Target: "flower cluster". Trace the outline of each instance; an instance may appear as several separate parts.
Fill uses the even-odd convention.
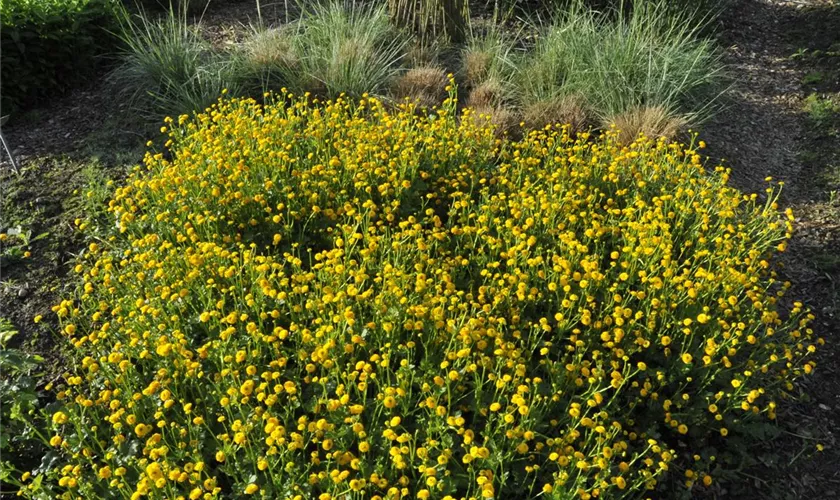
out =
[[[784,313],[776,304],[787,285],[778,282],[768,258],[783,250],[792,225],[777,209],[772,189],[764,197],[744,196],[726,185],[727,172],[704,173],[697,148],[641,138],[625,148],[615,141],[615,132],[572,138],[561,128],[548,127],[517,142],[502,141],[468,110],[456,117],[453,98],[427,117],[409,105],[393,110],[372,98],[323,102],[287,95],[263,105],[247,99],[224,100],[203,115],[168,120],[166,152],[149,154],[109,204],[116,226],[111,236],[92,244],[77,269],[83,281],[77,296],[54,307],[78,362],[56,389],[61,407],[51,414],[51,444],[60,458],[38,483],[63,498],[203,498],[252,496],[283,499],[640,498],[657,488],[665,474],[679,474],[691,489],[710,485],[710,458],[699,454],[699,443],[725,444],[727,434],[754,418],[772,418],[798,375],[812,371],[809,354],[820,341],[808,327],[810,316],[800,303]]]

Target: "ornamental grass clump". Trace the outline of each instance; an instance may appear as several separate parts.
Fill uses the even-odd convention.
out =
[[[724,83],[724,68],[713,41],[703,36],[706,20],[696,18],[692,9],[676,10],[659,0],[635,0],[630,14],[620,7],[606,13],[597,12],[578,0],[558,13],[551,22],[541,27],[535,46],[520,66],[518,90],[522,107],[544,106],[570,95],[584,97],[587,109],[606,127],[623,114],[634,109],[652,107],[665,109],[671,117],[688,123],[697,124],[710,116],[718,106]]]
[[[791,215],[778,212],[772,189],[764,201],[728,188],[726,171],[704,172],[697,147],[643,139],[619,147],[611,130],[597,139],[549,127],[515,142],[502,142],[468,111],[458,120],[452,98],[430,115],[417,113],[409,103],[394,112],[373,98],[321,102],[287,96],[260,104],[248,99],[223,100],[208,113],[168,120],[166,149],[149,153],[108,205],[116,223],[111,233],[93,243],[76,268],[82,282],[77,294],[54,306],[75,361],[56,385],[58,404],[49,414],[50,465],[25,483],[23,496],[167,498],[255,497],[289,499],[372,498],[638,498],[655,494],[668,473],[688,479],[688,487],[701,489],[712,481],[705,445],[721,448],[748,423],[773,418],[797,377],[813,369],[808,356],[817,342],[801,303],[783,313],[776,304],[786,285],[778,282],[770,263],[789,237]]]
[[[390,81],[398,75],[410,38],[393,27],[390,22],[386,5],[364,5],[353,2],[345,3],[337,0],[321,3],[316,3],[303,13],[301,19],[293,26],[292,47],[300,62],[297,70],[289,72],[289,87],[301,92],[308,91],[320,95],[336,97],[343,93],[357,98],[366,92],[377,93],[383,92]]]
[[[246,90],[251,95],[258,95],[270,91],[277,91],[300,79],[294,76],[300,72],[299,63],[299,58],[295,51],[293,41],[294,29],[285,28],[269,28],[260,25],[252,26],[250,35],[245,41],[240,49],[234,54],[234,63],[238,74]]]
[[[118,57],[120,62],[110,75],[110,79],[124,100],[142,116],[148,119],[160,120],[165,116],[204,110],[215,102],[225,90],[234,93],[238,92],[239,84],[232,61],[222,54],[215,52],[195,27],[188,24],[186,12],[171,9],[159,19],[151,17],[144,13],[133,15],[122,9],[119,17],[121,28],[119,35],[123,45]]]

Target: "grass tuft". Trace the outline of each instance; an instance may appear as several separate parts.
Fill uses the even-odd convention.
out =
[[[294,51],[299,57],[301,71],[297,75],[297,82],[290,82],[293,88],[321,93],[333,97],[343,93],[354,96],[359,96],[367,92],[376,94],[381,93],[398,72],[405,53],[409,38],[393,28],[389,21],[386,5],[370,6],[333,0],[324,4],[318,4],[305,11],[295,27],[297,31],[293,38]]]
[[[495,79],[488,79],[473,88],[469,93],[466,103],[467,107],[476,108],[496,107],[503,103],[506,93],[506,89],[503,83]]]
[[[617,141],[622,144],[630,144],[641,137],[656,139],[660,138],[673,139],[686,125],[685,119],[675,116],[662,106],[643,106],[628,110],[616,116],[604,123],[605,127],[614,124],[618,132]]]
[[[601,121],[638,107],[659,106],[691,123],[700,122],[709,116],[717,104],[722,88],[724,73],[720,58],[711,41],[700,36],[705,22],[699,21],[690,13],[667,8],[662,0],[637,0],[629,14],[620,8],[608,14],[599,13],[578,2],[556,16],[552,22],[540,28],[540,36],[531,54],[520,67],[518,81],[522,106],[526,108],[540,102],[550,102],[564,96],[579,94],[585,97],[587,106]]]
[[[510,83],[516,71],[516,63],[515,38],[503,32],[501,28],[495,25],[490,25],[476,30],[470,35],[461,55],[461,78],[466,86],[470,88],[477,87],[487,80],[495,80],[501,83]]]
[[[548,125],[567,125],[570,133],[582,132],[592,124],[583,98],[577,94],[557,97],[546,101],[534,102],[523,109],[523,120],[527,128],[534,129],[541,129]]]
[[[294,73],[300,71],[300,61],[295,51],[292,35],[287,29],[277,28],[254,27],[251,34],[237,54],[236,62],[240,76],[246,82],[250,90],[259,90],[263,92],[271,90],[278,90],[292,81]]]
[[[119,90],[123,98],[143,116],[152,120],[206,109],[218,99],[224,89],[237,94],[238,88],[231,59],[215,53],[194,27],[187,25],[185,12],[179,13],[171,9],[161,19],[153,19],[144,13],[133,15],[121,10],[119,36],[123,43],[123,49],[118,55],[121,62],[111,74],[110,79]]]
[[[448,83],[446,72],[438,66],[426,66],[411,69],[398,77],[395,81],[393,88],[394,97],[401,99],[407,98],[413,102],[417,102],[420,107],[430,108],[441,104],[447,95],[446,87]]]

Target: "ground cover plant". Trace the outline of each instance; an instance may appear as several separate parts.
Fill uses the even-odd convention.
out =
[[[705,450],[708,443],[720,448],[754,422],[773,418],[796,377],[813,370],[809,355],[818,343],[802,304],[782,313],[776,303],[786,287],[772,272],[772,257],[785,249],[792,216],[779,213],[772,188],[762,199],[726,186],[728,173],[702,169],[698,148],[641,138],[627,146],[619,145],[613,131],[596,138],[550,127],[515,142],[497,141],[493,129],[467,112],[459,119],[452,99],[430,116],[408,106],[393,112],[373,98],[316,102],[284,95],[263,105],[248,99],[225,100],[205,114],[168,120],[166,149],[151,152],[108,204],[115,224],[92,243],[76,269],[82,280],[78,293],[54,306],[74,362],[54,388],[59,403],[48,412],[49,467],[20,476],[22,495],[35,498],[120,496],[162,498],[258,495],[267,498],[641,498],[675,475],[690,488],[710,486],[717,463]]]
[[[91,75],[103,62],[97,57],[108,53],[114,45],[114,38],[107,32],[114,27],[114,10],[117,0],[5,0],[0,15],[0,44],[3,48],[0,63],[2,67],[2,107],[5,114],[69,89]]]
[[[0,380],[0,419],[3,423],[3,432],[0,436],[0,448],[3,452],[3,461],[15,460],[21,468],[32,464],[29,459],[43,452],[45,448],[39,440],[34,438],[40,433],[39,426],[29,420],[36,415],[39,405],[38,381],[44,375],[38,369],[40,364],[44,361],[42,357],[25,353],[13,348],[9,348],[9,343],[19,334],[9,320],[0,317],[0,372],[4,375]],[[12,469],[8,467],[0,466],[0,480],[4,483]],[[18,478],[12,478],[13,482]]]

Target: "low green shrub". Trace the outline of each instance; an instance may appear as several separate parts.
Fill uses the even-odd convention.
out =
[[[0,14],[0,65],[2,73],[0,79],[3,114],[64,92],[88,78],[102,63],[100,56],[111,50],[115,40],[107,30],[114,28],[114,9],[118,0],[4,0]]]
[[[468,111],[458,118],[451,99],[430,116],[407,106],[393,112],[375,99],[313,103],[286,95],[278,101],[226,100],[206,114],[169,120],[167,149],[148,155],[108,205],[117,225],[91,245],[76,269],[82,281],[77,294],[54,306],[74,361],[55,388],[61,407],[46,415],[54,460],[25,481],[24,497],[235,498],[246,495],[283,499],[484,498],[617,499],[674,493],[658,490],[667,475],[688,483],[689,495],[711,484],[710,468],[727,466],[709,456],[756,422],[772,419],[798,376],[813,370],[809,356],[817,343],[802,304],[782,312],[777,303],[786,286],[776,280],[771,259],[785,248],[793,215],[778,212],[771,189],[765,202],[729,187],[725,170],[705,171],[697,148],[641,138],[626,147],[616,143],[614,131],[597,138],[548,127],[517,142],[501,142]]]

